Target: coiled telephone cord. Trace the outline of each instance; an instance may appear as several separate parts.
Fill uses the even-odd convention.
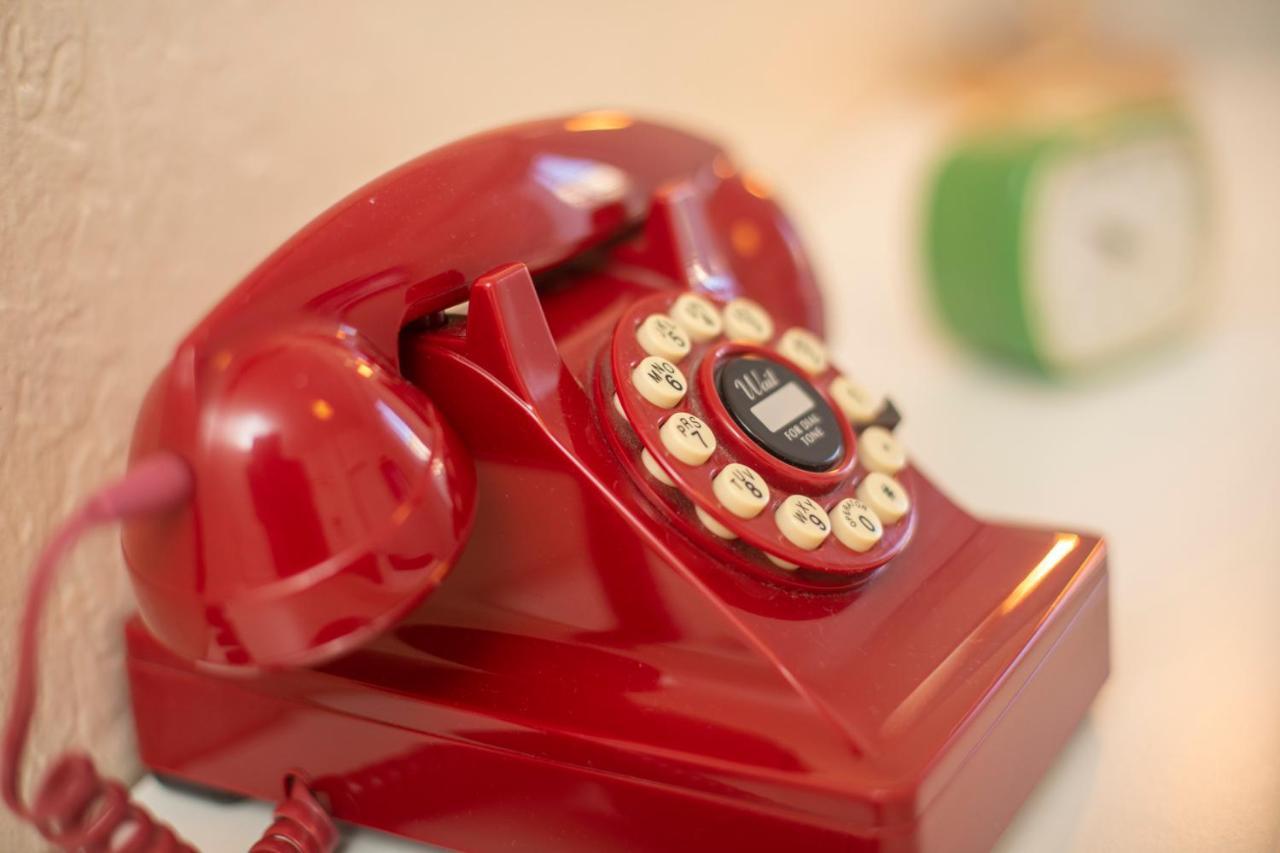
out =
[[[138,515],[159,512],[179,506],[192,493],[191,471],[177,455],[157,454],[134,466],[123,478],[98,490],[57,529],[40,554],[31,576],[19,627],[13,696],[0,755],[0,792],[9,808],[60,850],[93,853],[196,853],[195,849],[131,798],[127,788],[119,781],[102,777],[88,756],[72,751],[61,754],[37,784],[35,795],[28,804],[20,795],[21,766],[37,695],[38,645],[40,620],[57,571],[65,555],[89,528]],[[331,853],[338,840],[337,829],[323,805],[300,777],[292,776],[285,780],[286,795],[276,808],[274,821],[250,853]]]

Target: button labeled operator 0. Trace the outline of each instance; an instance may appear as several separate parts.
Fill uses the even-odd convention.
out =
[[[826,512],[810,497],[799,495],[790,495],[775,512],[775,522],[783,536],[793,544],[805,550],[813,550],[823,543],[831,531],[831,522]]]
[[[671,316],[694,341],[703,342],[718,336],[724,327],[721,318],[715,305],[708,300],[695,294],[684,294],[677,299],[671,309]]]
[[[691,345],[689,338],[676,322],[664,314],[650,314],[639,326],[636,333],[637,341],[646,353],[664,358],[677,363],[690,351]]]
[[[770,491],[763,479],[754,469],[740,463],[731,463],[716,475],[712,484],[714,494],[720,504],[736,516],[746,519],[755,518],[768,505],[770,498]]]
[[[891,524],[902,518],[910,508],[910,502],[905,488],[893,477],[880,472],[873,472],[868,474],[856,489],[856,496],[869,506],[884,523]]]
[[[832,527],[838,541],[850,549],[860,553],[865,552],[875,545],[882,537],[884,528],[877,515],[864,501],[848,498],[837,504],[832,513]]]
[[[887,430],[877,425],[865,429],[859,437],[857,445],[861,461],[868,470],[888,474],[897,474],[906,464],[906,454],[900,442]]]
[[[799,366],[806,372],[812,375],[819,374],[826,370],[828,363],[827,351],[823,342],[814,334],[804,329],[796,327],[784,332],[776,345],[779,353]]]
[[[726,334],[731,340],[752,343],[763,343],[772,337],[774,329],[773,321],[768,313],[757,303],[750,299],[740,298],[732,301],[725,307],[723,315]]]
[[[883,404],[882,399],[862,386],[842,376],[836,378],[829,387],[830,394],[845,416],[855,425],[862,425],[873,421]]]
[[[692,466],[702,465],[709,459],[716,447],[716,439],[710,429],[700,418],[688,413],[677,413],[668,418],[660,427],[660,437],[666,449],[679,461]]]
[[[632,372],[632,381],[640,395],[649,402],[662,408],[670,409],[683,400],[687,391],[687,381],[678,367],[668,360],[659,356],[649,356],[642,360]]]

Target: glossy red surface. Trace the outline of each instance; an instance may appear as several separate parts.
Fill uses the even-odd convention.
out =
[[[631,434],[609,403],[612,374],[631,361],[629,312],[689,288],[723,300],[745,294],[768,308],[777,324],[821,330],[820,302],[802,253],[773,201],[706,142],[612,114],[570,117],[468,140],[404,166],[325,214],[255,272],[189,337],[150,393],[134,449],[175,448],[194,462],[198,495],[190,515],[129,529],[125,543],[144,618],[129,627],[129,667],[144,761],[161,772],[252,796],[273,796],[286,770],[302,768],[344,819],[452,847],[542,849],[980,849],[992,842],[1077,722],[1108,671],[1104,546],[1095,536],[982,523],[957,507],[914,465],[905,473],[914,511],[860,559],[820,549],[795,576],[769,566],[754,548],[794,556],[762,526],[740,525],[740,540],[727,544],[699,526],[692,503],[718,511],[693,479],[693,500],[655,485],[636,463],[639,443],[655,440],[639,400],[624,394]],[[836,476],[772,468],[766,475],[834,501],[860,472],[852,433]],[[231,680],[207,670],[321,660],[329,662]],[[749,452],[707,400],[728,454]],[[469,298],[466,317],[438,311]]]

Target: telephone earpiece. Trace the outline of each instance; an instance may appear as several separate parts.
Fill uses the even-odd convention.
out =
[[[711,176],[718,148],[702,139],[611,112],[529,124],[465,140],[412,161],[361,189],[316,219],[253,272],[186,339],[148,393],[136,427],[131,456],[166,450],[182,456],[194,474],[194,497],[182,512],[128,523],[123,548],[147,627],[171,650],[207,666],[241,670],[316,663],[360,644],[415,605],[440,582],[465,543],[476,505],[475,476],[467,451],[427,396],[400,377],[398,336],[406,324],[467,300],[470,285],[485,273],[510,262],[524,263],[533,272],[550,268],[640,222],[662,184]]]
[[[363,641],[423,598],[442,578],[461,548],[475,511],[475,479],[468,453],[428,399],[387,364],[361,348],[357,335],[319,327],[263,336],[189,366],[181,356],[151,391],[143,416],[160,431],[140,431],[134,453],[148,453],[152,443],[178,450],[195,472],[194,500],[177,516],[137,521],[126,528],[125,549],[142,613],[151,629],[179,654],[208,664],[235,667],[299,664],[328,657]],[[178,436],[164,434],[190,387],[201,402],[183,446],[173,447]]]

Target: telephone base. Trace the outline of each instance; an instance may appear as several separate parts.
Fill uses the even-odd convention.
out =
[[[254,679],[231,679],[199,671],[162,649],[136,617],[127,626],[129,672],[141,757],[157,773],[216,789],[268,800],[277,797],[284,772],[304,764],[339,819],[418,840],[458,849],[582,850],[635,849],[981,850],[991,846],[1077,726],[1108,673],[1108,597],[1103,550],[1097,546],[1077,575],[1078,582],[1060,596],[1015,664],[970,717],[995,720],[976,744],[956,736],[956,747],[937,756],[936,764],[957,767],[910,820],[894,820],[883,803],[899,794],[885,792],[846,802],[844,810],[800,810],[774,798],[751,795],[749,784],[715,794],[691,771],[687,788],[670,780],[696,756],[642,757],[670,763],[663,784],[573,761],[575,750],[584,756],[600,744],[569,739],[549,721],[489,717],[440,696],[413,696],[425,719],[451,721],[446,730],[419,730],[378,716],[382,710],[407,698],[324,670],[294,670]],[[926,800],[923,778],[911,793]]]

